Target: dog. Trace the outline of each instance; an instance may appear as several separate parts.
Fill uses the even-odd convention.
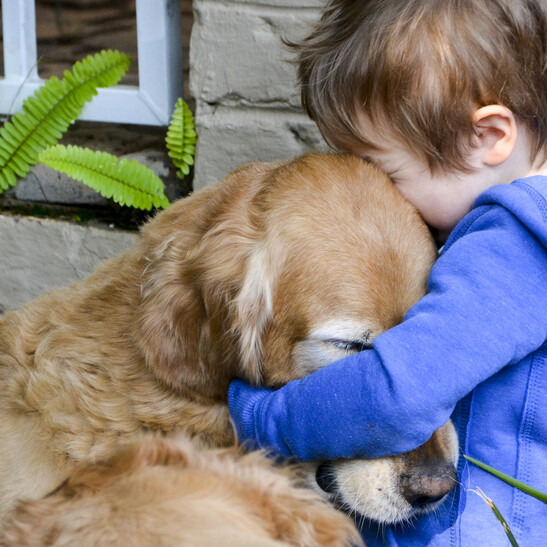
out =
[[[22,502],[17,508],[10,523],[0,534],[0,545],[7,547],[41,547],[45,545],[68,546],[129,545],[133,547],[219,545],[230,547],[277,547],[291,545],[303,546],[348,547],[363,544],[351,520],[308,489],[297,486],[298,478],[290,467],[274,466],[271,460],[258,451],[243,456],[237,448],[199,450],[186,437],[160,438],[149,434],[122,445],[107,461],[85,465],[75,471],[58,489],[42,500]]]
[[[228,385],[234,377],[275,388],[368,346],[382,332],[400,322],[408,309],[425,293],[428,273],[437,255],[430,233],[414,208],[393,187],[386,175],[361,159],[349,155],[311,154],[287,162],[255,163],[238,168],[222,181],[172,205],[142,227],[140,240],[132,250],[103,264],[92,276],[69,287],[51,291],[13,312],[7,312],[0,324],[0,521],[19,499],[39,499],[63,483],[80,465],[108,459],[120,445],[146,430],[163,434],[187,433],[200,448],[233,446],[235,440],[227,404]],[[458,443],[452,425],[448,422],[422,447],[406,455],[371,460],[317,462],[306,469],[309,486],[351,512],[385,523],[397,522],[435,508],[454,485]]]

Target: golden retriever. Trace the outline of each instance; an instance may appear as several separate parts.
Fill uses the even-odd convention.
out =
[[[290,467],[275,467],[259,451],[243,456],[236,448],[199,450],[185,438],[167,439],[148,435],[119,448],[109,460],[77,469],[55,492],[41,500],[24,502],[15,510],[12,521],[0,535],[0,546],[11,547],[76,546],[80,547],[124,545],[139,547],[221,545],[227,547],[276,547],[291,545],[338,547],[362,545],[359,534],[350,520],[308,489],[295,486],[296,478]]]
[[[221,447],[235,443],[225,396],[231,379],[238,376],[252,383],[276,387],[369,345],[377,335],[401,321],[406,311],[425,293],[428,272],[437,255],[429,232],[415,210],[394,190],[388,178],[373,166],[353,156],[312,154],[286,162],[249,164],[231,173],[226,179],[172,205],[144,226],[138,244],[129,252],[104,264],[88,279],[48,293],[1,319],[0,329],[0,520],[19,498],[39,499],[60,485],[82,463],[108,459],[119,445],[143,431],[188,433],[200,446]],[[350,510],[381,522],[394,522],[431,509],[453,486],[457,444],[450,422],[437,431],[428,443],[410,454],[368,461],[320,462],[307,466],[308,482],[313,488]]]

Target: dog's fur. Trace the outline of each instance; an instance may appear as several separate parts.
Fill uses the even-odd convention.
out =
[[[310,155],[287,162],[250,164],[231,173],[225,180],[174,204],[143,227],[141,239],[133,250],[104,264],[94,275],[67,288],[53,291],[0,319],[0,520],[19,498],[39,499],[67,479],[81,463],[108,459],[118,445],[142,431],[186,432],[201,446],[223,447],[235,443],[225,398],[230,380],[237,376],[256,384],[279,386],[345,356],[400,321],[408,308],[424,294],[428,272],[437,254],[428,231],[414,209],[393,189],[385,174],[356,157],[338,155]],[[334,464],[338,488],[334,495],[341,504],[369,517],[389,523],[406,518],[418,512],[405,494],[400,477],[413,475],[418,483],[435,485],[424,489],[423,497],[451,489],[445,476],[457,454],[454,432],[448,423],[423,447],[408,456]]]
[[[296,478],[289,468],[274,467],[259,451],[243,456],[235,448],[199,450],[186,439],[154,438],[149,435],[120,448],[108,461],[81,467],[56,491],[44,499],[23,503],[15,510],[12,521],[0,535],[0,545],[7,547],[77,546],[81,547],[129,545],[133,547],[222,545],[228,547],[277,547],[291,545],[346,547],[361,545],[360,537],[349,518],[334,509],[309,489],[295,486]]]

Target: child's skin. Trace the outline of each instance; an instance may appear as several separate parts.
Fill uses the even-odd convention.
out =
[[[417,208],[424,220],[434,232],[438,241],[443,243],[456,225],[470,210],[477,196],[494,184],[507,184],[517,179],[547,173],[547,162],[531,162],[529,139],[525,128],[517,122],[512,112],[506,106],[496,104],[476,109],[473,117],[476,136],[473,151],[464,161],[474,170],[469,173],[457,172],[453,173],[441,172],[431,174],[425,160],[396,139],[385,126],[376,128],[363,116],[361,123],[363,132],[376,148],[353,146],[349,151],[373,162],[390,176],[396,189]]]
[[[372,348],[349,356],[274,392],[232,381],[228,401],[239,439],[250,445],[305,460],[385,456],[409,451],[422,444],[451,417],[463,452],[547,492],[547,319],[547,7],[544,0],[329,0],[319,26],[303,44],[299,63],[304,105],[328,142],[334,147],[368,159],[387,172],[396,188],[417,208],[443,248],[429,278],[427,295],[409,310],[402,323],[375,338]],[[521,545],[547,545],[547,506],[460,459],[458,474],[460,485],[437,512],[412,522],[412,526],[362,528],[367,545],[507,545],[506,535],[486,504],[470,491],[479,486],[494,500]]]

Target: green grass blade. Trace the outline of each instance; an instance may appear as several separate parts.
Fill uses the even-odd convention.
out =
[[[480,468],[495,476],[501,480],[513,486],[527,494],[532,496],[545,503],[547,503],[547,495],[539,490],[500,471],[471,457],[464,454],[464,458]]]
[[[477,490],[471,490],[480,496],[491,509],[499,522],[501,523],[508,538],[512,546],[513,547],[519,547],[518,543],[506,521],[497,507],[491,499],[487,496],[484,493],[479,487]]]
[[[162,181],[152,170],[133,159],[125,159],[119,160],[114,156],[105,152],[99,152],[75,146],[67,146],[57,145],[44,150],[39,157],[39,161],[50,167],[60,171],[89,186],[105,197],[111,198],[119,204],[149,210],[153,207],[160,208],[167,208],[170,204],[164,193]]]

